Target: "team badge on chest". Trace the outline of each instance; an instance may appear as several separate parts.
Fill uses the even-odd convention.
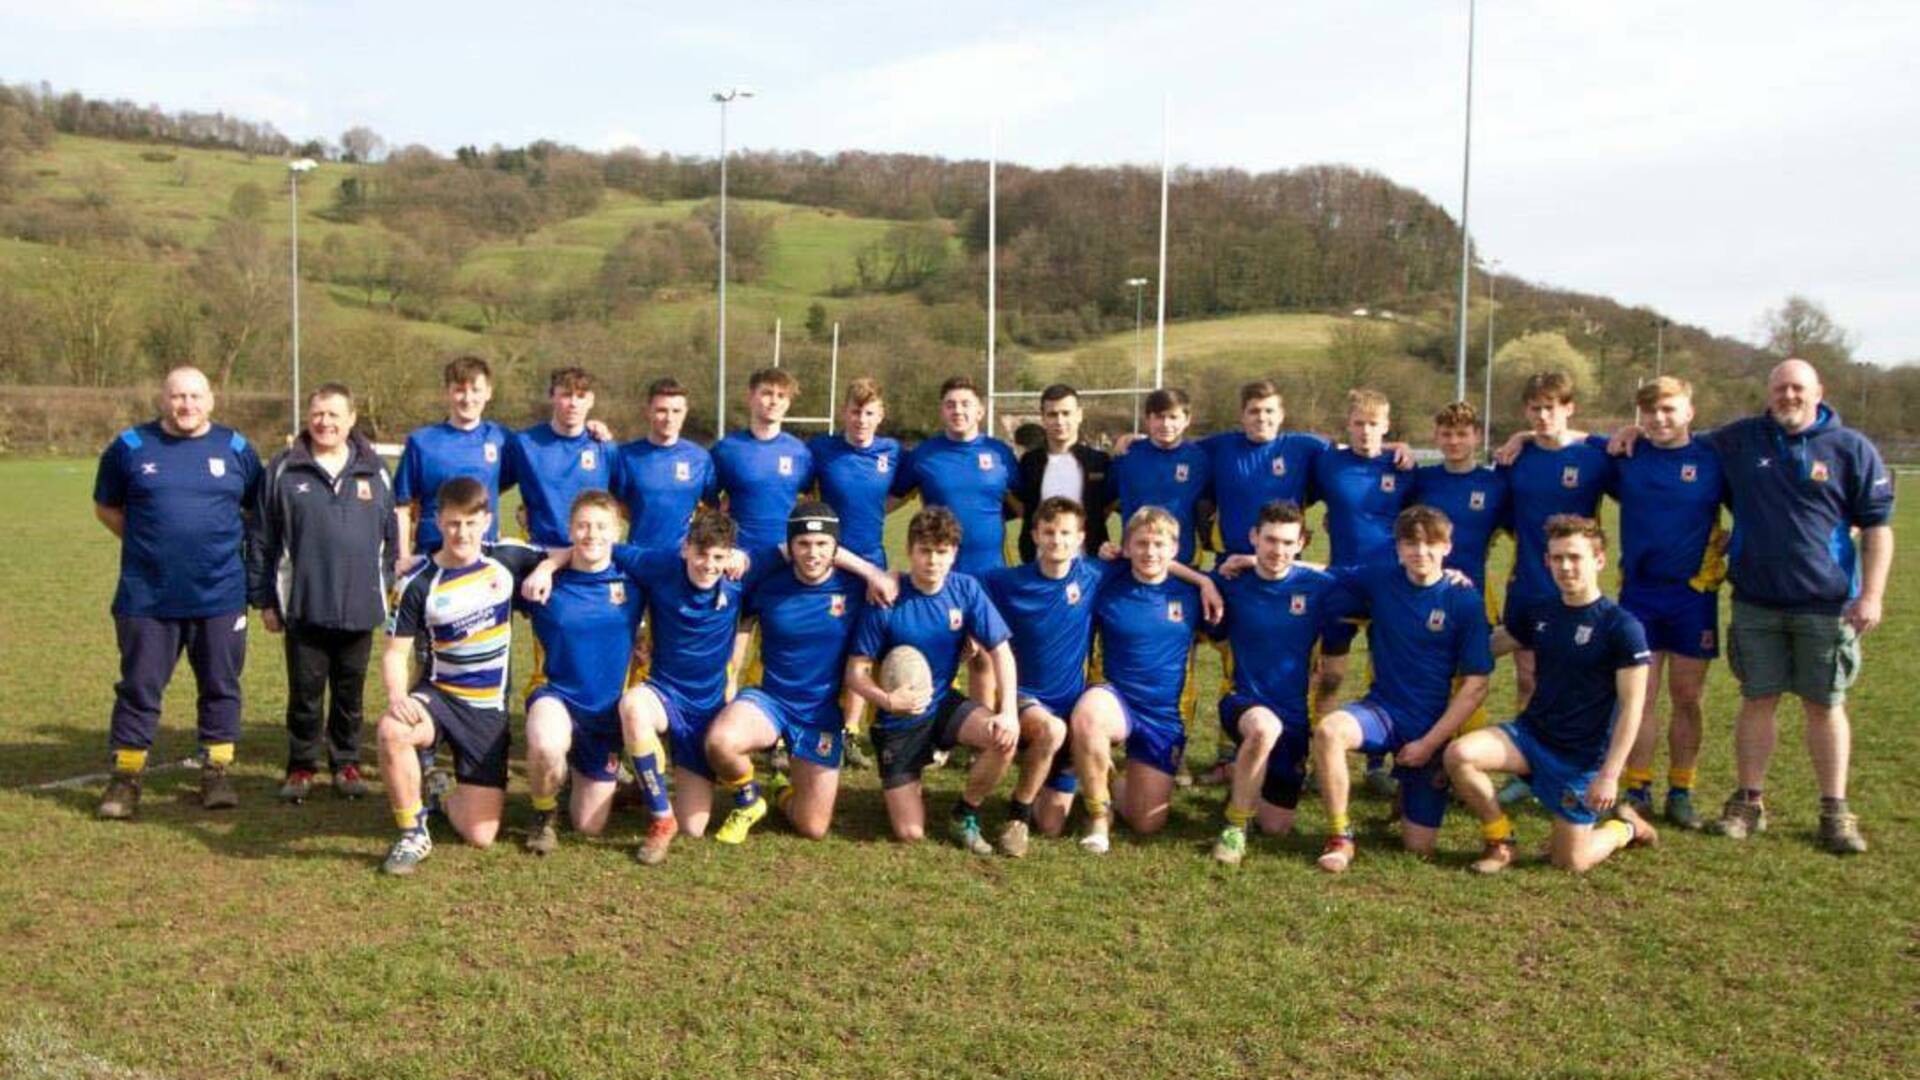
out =
[[[1271,472],[1274,477],[1284,477],[1287,473],[1287,468],[1285,459],[1280,457],[1275,457],[1271,463]]]
[[[1471,511],[1481,511],[1485,509],[1486,497],[1485,492],[1476,490],[1470,492],[1468,504]]]
[[[1444,630],[1446,625],[1446,614],[1444,609],[1436,608],[1431,610],[1426,621],[1427,630],[1438,633]]]
[[[226,463],[224,458],[208,458],[208,465],[209,471],[212,476],[217,478],[224,477],[226,473]],[[1824,479],[1824,476],[1816,478]]]
[[[678,461],[674,463],[674,479],[678,482],[689,482],[691,479],[691,470],[690,463],[683,461]]]
[[[627,595],[625,583],[620,581],[608,582],[608,594],[609,602],[615,606],[625,605]]]
[[[1379,485],[1379,490],[1385,493],[1391,493],[1395,492],[1397,479],[1393,474],[1384,474],[1380,476]]]
[[[1583,646],[1589,643],[1592,639],[1593,629],[1590,625],[1582,625],[1577,627],[1573,636],[1573,641],[1576,646]]]
[[[1069,605],[1076,605],[1080,602],[1082,594],[1079,582],[1069,581],[1065,587],[1064,593],[1066,601]]]
[[[1680,469],[1680,481],[1687,483],[1691,483],[1696,482],[1698,473],[1696,464],[1683,464]]]
[[[958,631],[962,629],[964,620],[963,613],[958,607],[948,609],[948,626],[951,631]]]
[[[1562,486],[1569,489],[1578,488],[1580,481],[1580,472],[1578,466],[1568,466],[1563,469],[1561,479]]]
[[[1289,605],[1290,614],[1297,616],[1305,615],[1308,607],[1307,595],[1295,593],[1290,596]]]
[[[829,596],[829,614],[835,618],[841,618],[845,616],[846,604],[845,595],[837,593]]]
[[[356,481],[356,495],[359,500],[364,501],[371,501],[373,497],[372,485],[369,479],[359,477]]]
[[[1184,622],[1184,606],[1181,600],[1168,600],[1166,609],[1168,621],[1176,623]]]
[[[483,460],[489,464],[493,464],[497,463],[499,454],[499,449],[497,445],[492,443],[485,443],[483,446]]]
[[[877,473],[886,474],[890,472],[890,460],[888,454],[879,454],[875,460],[875,468]]]
[[[995,464],[995,459],[993,454],[989,452],[982,452],[977,455],[978,467],[980,471],[992,471]]]
[[[793,460],[791,456],[787,455],[782,455],[778,458],[777,467],[777,471],[780,476],[791,476],[793,473]]]
[[[1185,463],[1179,463],[1175,465],[1174,478],[1177,483],[1186,483],[1189,478],[1189,465]]]
[[[592,447],[581,450],[580,459],[580,467],[587,472],[595,471],[597,463],[597,453]]]
[[[1830,479],[1830,469],[1827,462],[1816,460],[1811,462],[1809,472],[1811,480],[1824,483]]]

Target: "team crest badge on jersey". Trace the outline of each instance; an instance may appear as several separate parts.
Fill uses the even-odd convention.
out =
[[[816,755],[824,758],[833,752],[833,735],[828,732],[820,732],[816,746]]]
[[[356,480],[356,495],[359,500],[364,501],[371,501],[373,496],[371,481],[363,477]]]
[[[1440,632],[1444,630],[1446,623],[1446,614],[1444,609],[1436,608],[1430,612],[1426,622],[1427,628],[1433,632]]]
[[[1391,493],[1396,490],[1396,477],[1391,474],[1383,474],[1380,478],[1380,482],[1379,487],[1382,492]]]
[[[1168,621],[1177,623],[1184,622],[1184,603],[1179,600],[1169,600],[1167,604],[1167,617]]]
[[[1829,466],[1825,461],[1814,460],[1810,466],[1810,478],[1816,482],[1825,482],[1829,480],[1830,474]]]
[[[689,463],[685,461],[678,461],[674,463],[674,479],[678,482],[689,482],[691,479],[691,468]]]
[[[497,445],[492,443],[485,443],[483,446],[483,458],[486,463],[491,464],[497,463],[498,459],[499,449]]]
[[[716,594],[715,607],[716,610],[725,610],[729,605],[729,600],[726,592],[721,591]]]
[[[1082,595],[1081,587],[1078,582],[1069,581],[1066,585],[1064,592],[1065,598],[1069,605],[1076,605],[1080,602]]]
[[[977,455],[978,466],[981,471],[991,471],[994,467],[994,455],[989,452],[982,452]]]
[[[215,457],[208,459],[208,467],[211,475],[217,478],[223,477],[226,473],[226,461],[222,458]],[[1823,475],[1816,479],[1825,479]]]
[[[1469,496],[1469,509],[1475,511],[1481,511],[1485,509],[1485,505],[1486,499],[1485,492],[1476,490],[1471,492]]]
[[[875,468],[877,473],[886,474],[890,472],[890,460],[888,455],[884,454],[879,454],[875,460]]]
[[[1297,593],[1291,595],[1289,603],[1289,610],[1292,615],[1299,616],[1306,615],[1308,604],[1306,595]]]
[[[626,597],[625,582],[615,581],[608,583],[608,594],[610,603],[615,606],[625,605]]]
[[[793,460],[791,456],[787,455],[782,455],[778,458],[777,469],[778,474],[782,476],[791,476],[793,472]]]
[[[1691,483],[1696,482],[1697,478],[1697,466],[1693,464],[1682,464],[1680,471],[1680,478],[1682,482]]]
[[[1580,474],[1578,466],[1568,466],[1563,468],[1561,480],[1563,487],[1571,489],[1578,487],[1580,480]]]
[[[829,611],[831,617],[838,618],[844,617],[846,608],[845,595],[837,593],[829,596]]]
[[[1271,472],[1274,477],[1285,477],[1287,470],[1285,459],[1280,457],[1275,457],[1271,463]]]
[[[1713,651],[1716,647],[1716,633],[1713,629],[1702,630],[1700,641],[1700,648],[1704,651]]]
[[[1573,639],[1575,646],[1583,646],[1587,644],[1591,641],[1593,628],[1587,625],[1583,625],[1576,628]]]
[[[597,454],[595,450],[591,448],[581,450],[580,461],[581,468],[586,471],[595,471],[597,462]]]
[[[1174,477],[1176,482],[1181,483],[1187,483],[1190,473],[1188,464],[1184,463],[1178,463],[1175,467]]]
[[[948,623],[950,630],[955,631],[961,630],[964,622],[963,612],[957,607],[948,609]]]
[[[1561,801],[1561,805],[1564,810],[1571,811],[1576,811],[1580,809],[1580,801],[1578,795],[1571,790],[1567,790],[1562,793]]]

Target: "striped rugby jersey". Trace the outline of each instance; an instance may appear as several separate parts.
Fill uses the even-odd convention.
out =
[[[387,631],[393,637],[429,636],[430,664],[422,679],[453,698],[479,709],[504,709],[511,644],[511,605],[520,581],[544,558],[544,550],[513,542],[485,546],[481,559],[466,567],[446,568],[429,559],[396,586],[397,595]]]

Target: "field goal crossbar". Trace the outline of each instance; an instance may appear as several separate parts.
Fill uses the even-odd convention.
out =
[[[838,374],[838,363],[840,323],[836,320],[832,325],[832,332],[826,410],[823,416],[788,416],[784,418],[783,424],[824,424],[828,435],[835,433]],[[776,318],[773,353],[771,366],[778,370],[781,365],[782,319]]]

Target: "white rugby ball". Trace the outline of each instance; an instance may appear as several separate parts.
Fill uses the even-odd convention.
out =
[[[886,653],[879,665],[876,677],[877,684],[889,694],[902,690],[919,690],[930,694],[932,690],[931,668],[925,656],[917,649],[910,645],[897,645]]]

